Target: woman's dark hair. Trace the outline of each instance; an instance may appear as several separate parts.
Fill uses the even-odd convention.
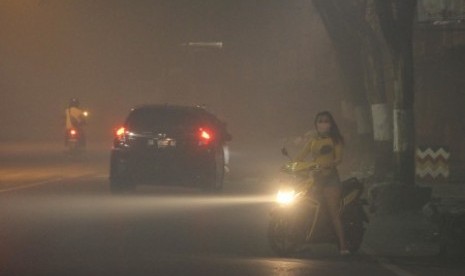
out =
[[[316,114],[315,118],[314,123],[316,130],[317,128],[317,122],[320,117],[326,117],[329,119],[331,126],[330,125],[329,135],[332,139],[335,144],[340,144],[338,143],[344,144],[344,139],[340,132],[336,123],[332,115],[329,111],[323,111]]]

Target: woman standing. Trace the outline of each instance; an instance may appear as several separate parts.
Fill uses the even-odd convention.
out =
[[[340,181],[337,166],[341,163],[344,140],[331,113],[327,111],[323,111],[316,115],[314,122],[317,134],[307,142],[302,151],[295,157],[296,161],[303,161],[307,155],[311,154],[313,161],[319,166],[320,170],[314,173],[315,184],[323,188],[323,193],[334,228],[339,240],[339,246],[341,255],[345,255],[349,254],[345,240],[344,232],[340,215],[341,199],[342,185]]]

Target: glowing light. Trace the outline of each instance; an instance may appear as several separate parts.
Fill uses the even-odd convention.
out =
[[[71,129],[70,131],[70,135],[73,136],[74,136],[78,133],[77,132],[75,129]]]
[[[206,196],[199,194],[196,190],[180,189],[181,195],[176,195],[177,192],[168,188],[162,188],[161,192],[166,194],[159,195],[160,190],[152,187],[141,187],[144,193],[138,193],[131,195],[104,197],[100,195],[65,195],[59,198],[48,195],[16,198],[14,202],[18,203],[21,202],[20,206],[11,203],[9,211],[14,212],[20,216],[24,216],[28,218],[33,214],[39,216],[48,216],[61,215],[69,219],[107,217],[111,214],[118,216],[126,216],[131,217],[140,215],[141,212],[164,216],[169,212],[180,212],[184,213],[202,209],[204,210],[217,207],[223,207],[235,209],[239,206],[252,206],[253,209],[257,206],[269,206],[268,204],[272,202],[273,198],[268,195],[240,196]],[[48,183],[40,182],[35,186],[44,185]]]
[[[116,132],[116,135],[119,136],[123,135],[124,133],[125,135],[126,129],[123,127],[119,128]]]
[[[290,191],[279,191],[276,197],[276,201],[280,204],[287,205],[292,204],[295,198],[296,194],[294,190]]]
[[[200,133],[201,138],[202,138],[206,140],[210,140],[211,138],[211,137],[210,133],[205,130],[201,129],[200,128],[201,134]]]

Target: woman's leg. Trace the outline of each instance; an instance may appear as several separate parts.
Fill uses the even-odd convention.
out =
[[[337,237],[338,235],[340,250],[347,250],[344,232],[340,215],[341,192],[341,188],[338,186],[334,186],[330,187],[325,187],[323,192],[324,192],[325,199],[327,204],[329,214],[330,214]]]

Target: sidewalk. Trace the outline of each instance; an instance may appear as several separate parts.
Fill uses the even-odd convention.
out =
[[[367,228],[362,249],[367,253],[380,256],[395,256],[399,257],[412,256],[418,257],[425,256],[436,256],[439,252],[440,247],[438,239],[434,240],[433,237],[437,232],[437,228],[430,220],[421,209],[414,211],[410,211],[394,215],[390,214],[370,214],[371,220]],[[458,204],[460,206],[465,205],[465,183],[416,183],[420,187],[430,187],[432,190],[432,199],[440,199],[442,204],[451,210]]]
[[[420,211],[394,215],[372,216],[366,232],[362,246],[362,250],[370,254],[381,256],[432,256],[439,254],[439,243],[431,240],[432,235],[435,229],[434,225],[426,219]]]
[[[432,198],[439,198],[447,200],[448,199],[461,199],[465,200],[465,181],[462,182],[444,182],[440,183],[428,182],[417,183],[418,186],[423,187],[432,187]]]

